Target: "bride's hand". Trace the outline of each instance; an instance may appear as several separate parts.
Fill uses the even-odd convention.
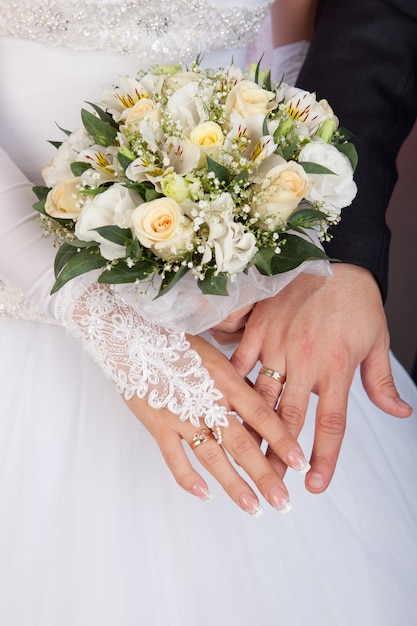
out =
[[[190,445],[195,434],[204,429],[209,439],[192,449],[200,462],[242,509],[252,515],[259,515],[262,509],[257,496],[246,480],[240,475],[231,459],[244,470],[267,501],[279,511],[285,512],[291,509],[287,488],[260,449],[258,443],[234,415],[228,415],[229,425],[221,428],[223,445],[218,444],[204,424],[198,429],[188,421],[181,421],[167,409],[154,409],[136,395],[126,402],[130,409],[154,437],[172,474],[179,485],[189,492],[205,500],[210,499],[210,492],[205,480],[193,467],[183,447],[183,441]],[[197,350],[215,382],[215,386],[223,393],[225,398],[234,398],[233,403],[227,406],[228,410],[235,411],[265,439],[282,461],[303,474],[309,468],[299,445],[276,418],[276,414],[258,394],[240,376],[226,358],[215,348],[199,337],[188,337],[193,350]],[[243,395],[246,401],[240,400]]]

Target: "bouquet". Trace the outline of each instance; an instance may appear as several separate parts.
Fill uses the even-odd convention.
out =
[[[309,259],[327,260],[320,242],[329,238],[328,228],[339,221],[342,208],[349,205],[357,192],[353,177],[357,156],[348,131],[339,128],[338,120],[327,101],[317,101],[314,93],[271,82],[270,75],[253,66],[245,73],[235,66],[203,70],[197,60],[188,70],[178,66],[156,66],[133,77],[120,77],[116,86],[104,90],[102,102],[81,111],[82,127],[67,134],[65,141],[53,144],[58,148],[56,156],[42,173],[47,186],[34,188],[39,201],[33,206],[41,215],[42,228],[53,234],[59,247],[56,257],[54,293],[73,277],[97,269],[99,282],[117,286],[141,303],[148,302],[154,320],[153,300],[166,300],[157,310],[172,308],[165,296],[174,291],[177,296],[185,286],[205,298],[230,296],[234,284],[243,292],[245,281],[266,286],[265,297],[277,289],[272,278],[300,267]],[[239,295],[226,311],[243,304]]]

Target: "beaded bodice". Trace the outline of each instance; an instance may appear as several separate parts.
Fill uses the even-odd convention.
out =
[[[247,44],[255,35],[271,3],[266,0],[239,2],[227,0],[216,3],[199,0],[3,0],[0,9],[0,34],[39,41],[50,45],[61,45],[84,50],[102,50],[131,55],[140,58],[157,58],[158,63],[188,59],[203,51],[238,48]]]

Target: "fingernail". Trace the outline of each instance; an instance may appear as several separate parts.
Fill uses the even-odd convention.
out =
[[[324,486],[324,479],[322,475],[318,473],[311,473],[308,477],[307,481],[309,486],[314,489],[322,489]]]
[[[263,510],[257,499],[253,494],[249,493],[245,493],[240,495],[239,499],[239,503],[242,509],[249,514],[254,517],[259,517],[263,512]]]
[[[401,398],[397,398],[397,403],[399,404],[403,407],[408,409],[412,409],[412,407],[405,401]]]
[[[200,500],[205,501],[209,501],[214,497],[204,484],[200,483],[195,483],[191,488],[191,490],[192,494],[199,498]]]
[[[311,467],[307,460],[305,458],[301,451],[297,450],[293,450],[288,453],[286,458],[289,466],[296,471],[301,474],[306,474]]]
[[[282,514],[288,513],[293,508],[287,493],[281,488],[277,486],[273,486],[268,492],[268,499],[271,505],[278,511]]]

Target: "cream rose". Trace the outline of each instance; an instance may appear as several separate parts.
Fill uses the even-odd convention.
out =
[[[191,132],[189,138],[191,142],[199,146],[204,162],[205,159],[206,154],[216,161],[220,149],[224,142],[224,137],[222,129],[219,124],[212,121],[207,121],[196,126]]]
[[[157,121],[161,118],[160,111],[152,100],[148,98],[142,98],[133,106],[124,111],[121,118],[126,129],[132,132],[138,132],[140,123],[145,117],[152,121]]]
[[[258,196],[259,202],[255,203],[250,213],[259,217],[264,226],[270,230],[288,219],[298,206],[301,200],[309,194],[311,187],[309,180],[303,168],[297,163],[291,160],[287,163],[283,163],[274,167],[267,172],[260,188]]]
[[[45,203],[45,212],[53,218],[66,219],[72,219],[75,221],[78,217],[82,207],[83,202],[78,194],[78,186],[80,182],[79,176],[65,181],[57,185],[49,191]]]
[[[229,112],[236,111],[244,118],[257,114],[261,114],[265,115],[268,111],[276,106],[275,94],[248,80],[243,79],[234,86],[229,93],[226,99],[226,108]]]
[[[141,244],[146,247],[151,249],[156,256],[165,259],[176,256],[181,250],[185,249],[186,245],[193,237],[194,233],[191,221],[184,215],[182,207],[172,198],[163,197],[143,204],[135,209],[132,215],[132,222],[135,235]]]

